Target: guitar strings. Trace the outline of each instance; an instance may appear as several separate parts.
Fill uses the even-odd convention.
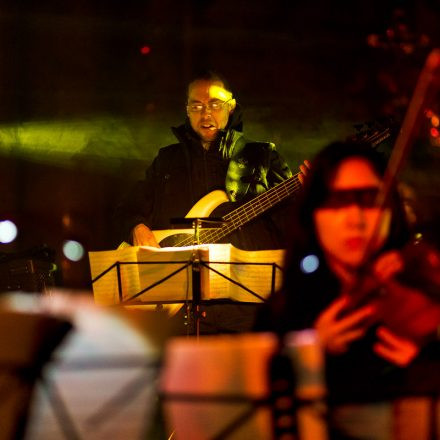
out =
[[[215,242],[242,225],[274,205],[277,202],[282,200],[287,196],[291,195],[301,188],[301,184],[298,177],[301,173],[299,172],[256,198],[250,201],[223,217],[229,222],[226,225],[213,231],[208,230],[203,234],[204,242]],[[388,126],[383,130],[372,134],[366,137],[364,141],[370,143],[373,147],[390,137],[391,131]],[[278,195],[282,190],[284,194],[280,198]],[[247,214],[251,210],[248,208],[252,208],[252,215]],[[253,210],[256,205],[257,211]]]
[[[288,196],[293,194],[302,186],[298,178],[299,172],[259,196],[251,200],[223,217],[228,223],[220,228],[212,229],[202,229],[200,232],[200,241],[203,243],[215,242],[222,238],[245,223],[251,220],[274,205]],[[187,237],[174,246],[187,246],[193,243],[192,237]]]
[[[299,172],[257,197],[244,204],[240,207],[230,213],[226,214],[223,218],[228,222],[223,227],[212,230],[208,229],[200,231],[201,242],[204,243],[216,242],[242,225],[256,217],[261,213],[272,207],[279,201],[281,201],[286,197],[293,194],[300,189],[302,185],[298,178],[301,173]],[[364,141],[370,143],[373,147],[390,137],[391,129],[388,127],[382,131],[376,132],[367,137]],[[192,244],[192,239],[185,239],[177,246]]]
[[[256,217],[261,213],[273,206],[278,202],[282,200],[287,196],[291,195],[302,186],[298,181],[294,182],[292,181],[282,187],[283,193],[280,197],[280,188],[276,187],[277,191],[268,191],[262,195],[257,201],[252,201],[243,206],[244,209],[240,209],[239,212],[234,211],[228,215],[224,217],[229,223],[223,228],[229,232],[235,229],[250,220]],[[215,230],[212,234],[216,234]]]
[[[300,188],[301,184],[298,179],[299,173],[284,181],[266,192],[255,198],[223,217],[228,223],[217,229],[206,229],[201,231],[201,242],[215,242],[246,222],[256,217],[257,215],[271,207],[277,202],[282,200],[287,196],[292,194]],[[179,246],[192,244],[192,238],[186,238],[177,245]],[[281,191],[284,193],[281,197],[278,195]]]

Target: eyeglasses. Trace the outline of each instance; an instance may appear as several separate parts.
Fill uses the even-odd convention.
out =
[[[200,113],[205,109],[211,112],[219,111],[223,109],[224,105],[230,101],[232,99],[228,99],[230,100],[224,101],[218,100],[210,102],[206,104],[198,103],[192,103],[187,105],[187,108],[188,112],[193,113]]]

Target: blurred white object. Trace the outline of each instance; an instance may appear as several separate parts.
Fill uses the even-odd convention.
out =
[[[143,439],[150,423],[156,395],[155,380],[157,375],[158,347],[123,314],[111,309],[100,308],[94,304],[91,293],[83,294],[53,291],[48,295],[13,294],[3,297],[0,304],[4,309],[18,312],[50,315],[66,319],[73,324],[73,328],[54,354],[52,361],[45,366],[42,379],[38,381],[31,405],[31,411],[25,438],[31,440],[42,439],[46,440],[67,438],[102,439]]]
[[[264,440],[273,438],[272,417],[272,409],[266,404],[271,392],[269,388],[269,367],[272,357],[278,351],[279,343],[276,335],[268,332],[258,334],[248,334],[176,338],[170,341],[165,352],[165,364],[162,371],[160,389],[164,396],[164,409],[169,431],[173,439],[210,439],[219,438],[231,440],[247,439]],[[301,439],[320,440],[328,438],[323,416],[313,405],[314,400],[322,402],[326,390],[323,384],[323,359],[315,334],[309,331],[291,333],[287,339],[288,346],[286,353],[292,361],[297,383],[294,400],[298,393],[304,401],[310,397],[312,404],[306,412],[300,408],[297,415]],[[303,368],[307,369],[305,373],[298,372]]]

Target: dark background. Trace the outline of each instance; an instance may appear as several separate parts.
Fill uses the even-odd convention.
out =
[[[110,225],[111,212],[117,199],[142,173],[159,148],[174,141],[168,127],[183,122],[186,84],[194,72],[205,67],[215,68],[226,76],[245,111],[245,133],[254,140],[273,140],[294,169],[304,158],[310,158],[328,142],[353,135],[356,131],[353,125],[391,115],[398,121],[402,119],[427,54],[440,44],[440,1],[294,1],[284,0],[222,1],[214,0],[88,1],[84,0],[46,1],[1,1],[0,13],[0,219],[13,219],[20,230],[15,243],[0,245],[0,253],[23,252],[45,243],[53,249],[66,287],[85,287],[90,285],[87,256],[75,264],[62,257],[61,247],[64,240],[72,238],[81,242],[87,250],[110,249],[113,243]],[[429,136],[430,122],[425,118],[419,128],[421,140],[416,144],[403,175],[418,194],[419,217],[425,224],[436,225],[439,202],[437,169],[440,149]],[[438,100],[434,100],[433,109],[438,110]]]

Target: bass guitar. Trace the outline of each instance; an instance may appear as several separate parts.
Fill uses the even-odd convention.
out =
[[[216,228],[202,228],[199,233],[199,243],[217,243],[223,238],[247,223],[256,218],[288,197],[293,195],[302,187],[298,176],[302,173],[297,173],[274,187],[245,203],[221,217],[222,225]],[[205,196],[194,205],[185,217],[188,218],[205,218],[210,216],[214,210],[224,203],[229,202],[227,195],[223,190],[215,190]],[[168,246],[177,247],[193,245],[194,232],[190,229],[173,229],[169,230],[157,230],[152,232],[161,247]]]
[[[243,204],[221,217],[222,223],[221,227],[213,228],[201,228],[198,243],[216,243],[239,228],[262,214],[282,201],[298,192],[301,187],[299,176],[302,173],[297,173],[285,180],[274,187]],[[205,196],[196,203],[187,214],[185,218],[204,218],[209,217],[221,204],[229,202],[227,195],[223,190],[215,190]],[[194,240],[194,231],[190,229],[172,229],[168,230],[159,230],[153,231],[154,236],[161,247],[169,246],[174,247],[189,246],[193,244]],[[358,132],[357,139],[370,144],[375,147],[391,136],[392,132],[389,126],[385,127],[370,129],[368,133],[363,132]]]

